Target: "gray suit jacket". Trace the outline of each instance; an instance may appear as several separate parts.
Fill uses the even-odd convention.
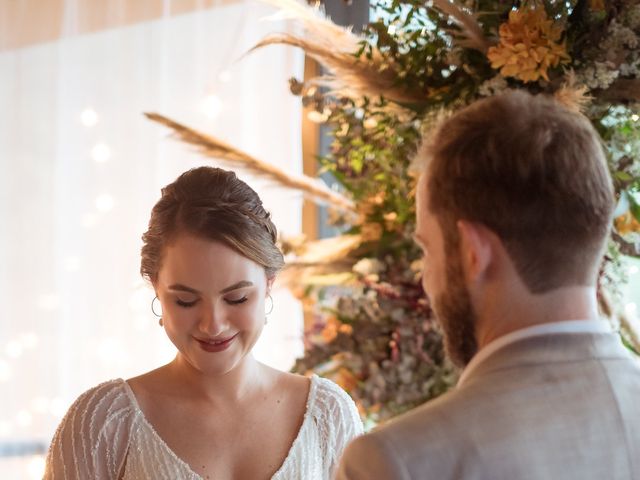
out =
[[[403,479],[468,480],[474,479],[499,480],[532,479],[621,480],[640,479],[640,365],[622,346],[616,334],[564,333],[526,338],[508,345],[495,352],[478,365],[460,387],[388,423],[371,433],[355,440],[346,449],[336,476],[337,480]]]

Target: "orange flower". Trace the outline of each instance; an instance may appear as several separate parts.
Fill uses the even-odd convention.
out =
[[[538,81],[541,77],[549,81],[547,71],[549,67],[555,67],[570,60],[566,50],[565,43],[558,43],[562,34],[562,27],[547,18],[546,13],[542,7],[533,7],[524,11],[514,10],[509,13],[509,20],[501,25],[499,30],[500,40],[499,44],[490,48],[487,54],[493,68],[498,69],[503,76],[517,78],[526,83]]]
[[[630,211],[627,211],[626,213],[617,217],[614,222],[617,232],[622,235],[626,235],[630,233],[640,233],[640,223]]]
[[[345,368],[341,367],[334,376],[333,380],[341,387],[348,392],[353,391],[357,386],[358,380],[352,372]]]
[[[347,335],[351,335],[353,332],[353,327],[350,325],[346,324],[342,324],[338,329],[339,332]]]
[[[321,337],[324,342],[328,343],[335,339],[338,333],[340,322],[334,317],[330,317],[327,321],[321,333]]]

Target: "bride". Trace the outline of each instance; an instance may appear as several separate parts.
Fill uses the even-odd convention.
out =
[[[159,323],[178,350],[174,361],[135,378],[107,381],[85,392],[72,405],[56,431],[47,456],[45,479],[209,479],[213,480],[250,479],[329,479],[347,442],[363,431],[353,400],[334,383],[316,376],[310,378],[278,371],[256,361],[250,353],[265,324],[265,310],[272,307],[270,292],[277,272],[283,265],[283,257],[276,245],[276,229],[257,194],[232,172],[204,166],[187,172],[162,190],[162,196],[153,209],[148,230],[143,236],[141,274],[151,282],[156,294],[152,307],[161,316]]]

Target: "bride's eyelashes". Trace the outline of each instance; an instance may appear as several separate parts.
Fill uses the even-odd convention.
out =
[[[225,302],[231,305],[238,305],[244,303],[249,299],[247,298],[249,297],[245,296],[239,299],[225,299]]]
[[[180,299],[176,299],[176,304],[184,308],[189,308],[194,306],[198,301],[197,299],[192,301],[184,301]]]
[[[191,301],[185,301],[180,299],[176,299],[176,304],[181,307],[185,308],[189,308],[194,306],[199,301],[198,299]],[[244,303],[248,300],[248,296],[243,297],[238,299],[229,299],[225,298],[224,300],[227,304],[232,305],[238,305]]]

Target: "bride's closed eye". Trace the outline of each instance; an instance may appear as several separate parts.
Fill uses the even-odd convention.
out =
[[[186,301],[179,298],[177,298],[175,303],[179,306],[186,308],[188,308],[194,306],[198,301],[198,299],[191,301]]]
[[[231,305],[238,305],[243,303],[247,301],[248,299],[247,295],[243,297],[238,299],[235,299],[225,298],[225,302]]]

